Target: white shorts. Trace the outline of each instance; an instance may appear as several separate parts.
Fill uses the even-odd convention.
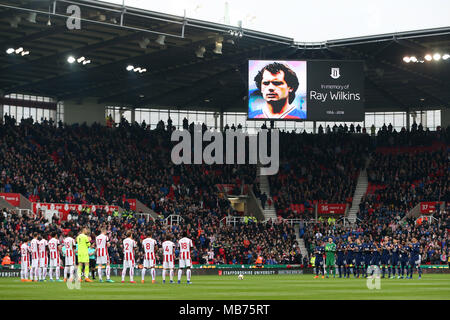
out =
[[[124,260],[123,263],[123,268],[135,268],[135,262],[131,260]]]
[[[421,264],[421,255],[418,255],[418,260],[415,261],[416,266],[419,267]]]
[[[144,259],[143,266],[145,268],[151,268],[155,266],[156,265],[156,261],[153,259],[148,260]]]
[[[97,263],[99,265],[106,265],[110,263],[109,258],[108,256],[97,256],[96,264]]]
[[[48,262],[47,258],[41,258],[40,257],[39,262],[40,267],[46,267],[48,266]]]
[[[39,266],[39,259],[32,259],[31,267],[34,268],[40,267]]]
[[[191,267],[192,263],[191,264],[191,259],[180,259],[179,262],[179,268]]]
[[[60,259],[58,258],[54,259],[50,259],[50,267],[59,267],[60,265]]]
[[[74,266],[75,264],[75,256],[70,257],[66,256],[65,259],[65,264],[66,268],[68,266]]]
[[[163,262],[163,269],[173,269],[174,267],[174,262],[172,261],[168,261],[170,262]]]

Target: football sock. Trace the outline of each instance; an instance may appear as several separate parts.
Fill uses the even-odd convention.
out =
[[[110,265],[107,265],[106,268],[106,274],[107,280],[110,280],[110,272],[111,270]]]
[[[191,276],[191,270],[189,267],[186,272],[187,280],[189,282],[190,282]]]

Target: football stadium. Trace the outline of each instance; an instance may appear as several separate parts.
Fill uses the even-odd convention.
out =
[[[0,0],[0,300],[254,300],[253,305],[224,305],[223,314],[269,315],[264,303],[273,300],[450,300],[449,246],[450,52],[450,26],[375,33],[314,42],[278,34],[278,29],[268,32],[251,28],[254,17],[230,23],[234,3],[220,1],[222,22],[194,18],[193,10],[176,15],[135,5],[138,1],[46,0]],[[189,313],[199,315],[215,312],[206,307]],[[175,310],[179,316],[191,312],[188,307]]]

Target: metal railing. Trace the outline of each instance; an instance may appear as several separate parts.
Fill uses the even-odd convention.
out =
[[[179,215],[170,215],[165,220],[164,218],[166,226],[167,225],[181,224],[179,223],[185,220]]]
[[[228,225],[233,224],[234,227],[236,224],[237,223],[243,223],[244,221],[244,217],[236,216],[228,216],[220,220],[220,226],[223,226],[224,224]]]
[[[418,217],[415,221],[416,222],[420,219],[422,219],[422,221],[426,221],[430,223],[434,223],[432,222],[437,221],[439,220],[437,219],[431,215],[422,215]]]
[[[21,209],[18,208],[10,210],[13,211],[20,216],[29,215],[33,216],[34,218],[35,214],[35,213],[31,211],[33,210],[27,209]]]
[[[348,217],[342,217],[342,218],[337,220],[336,222],[340,222],[343,221],[344,226],[351,225],[355,224],[353,223],[352,223]]]
[[[144,218],[148,223],[150,220],[150,219],[154,221],[155,221],[155,219],[151,213],[136,213],[135,216],[137,219]]]
[[[301,219],[288,219],[280,218],[282,219],[278,219],[272,220],[272,223],[278,224],[279,222],[288,224],[292,226],[298,224],[302,221],[306,227],[309,224],[314,223],[317,221],[315,219],[307,220],[308,221]],[[227,216],[220,220],[220,226],[233,224],[234,226],[238,223],[244,223],[245,221],[245,217],[237,216]],[[258,221],[258,222],[267,223],[270,219],[262,221]]]
[[[301,219],[283,219],[283,223],[284,222],[291,225],[292,226],[296,224],[298,224],[303,220]],[[308,224],[304,221],[303,221],[306,226]]]

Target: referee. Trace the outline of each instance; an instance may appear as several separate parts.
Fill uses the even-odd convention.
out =
[[[94,280],[96,279],[95,277],[96,261],[96,257],[95,243],[93,242],[92,241],[91,245],[88,250],[89,258],[89,268],[91,271],[93,281]]]

